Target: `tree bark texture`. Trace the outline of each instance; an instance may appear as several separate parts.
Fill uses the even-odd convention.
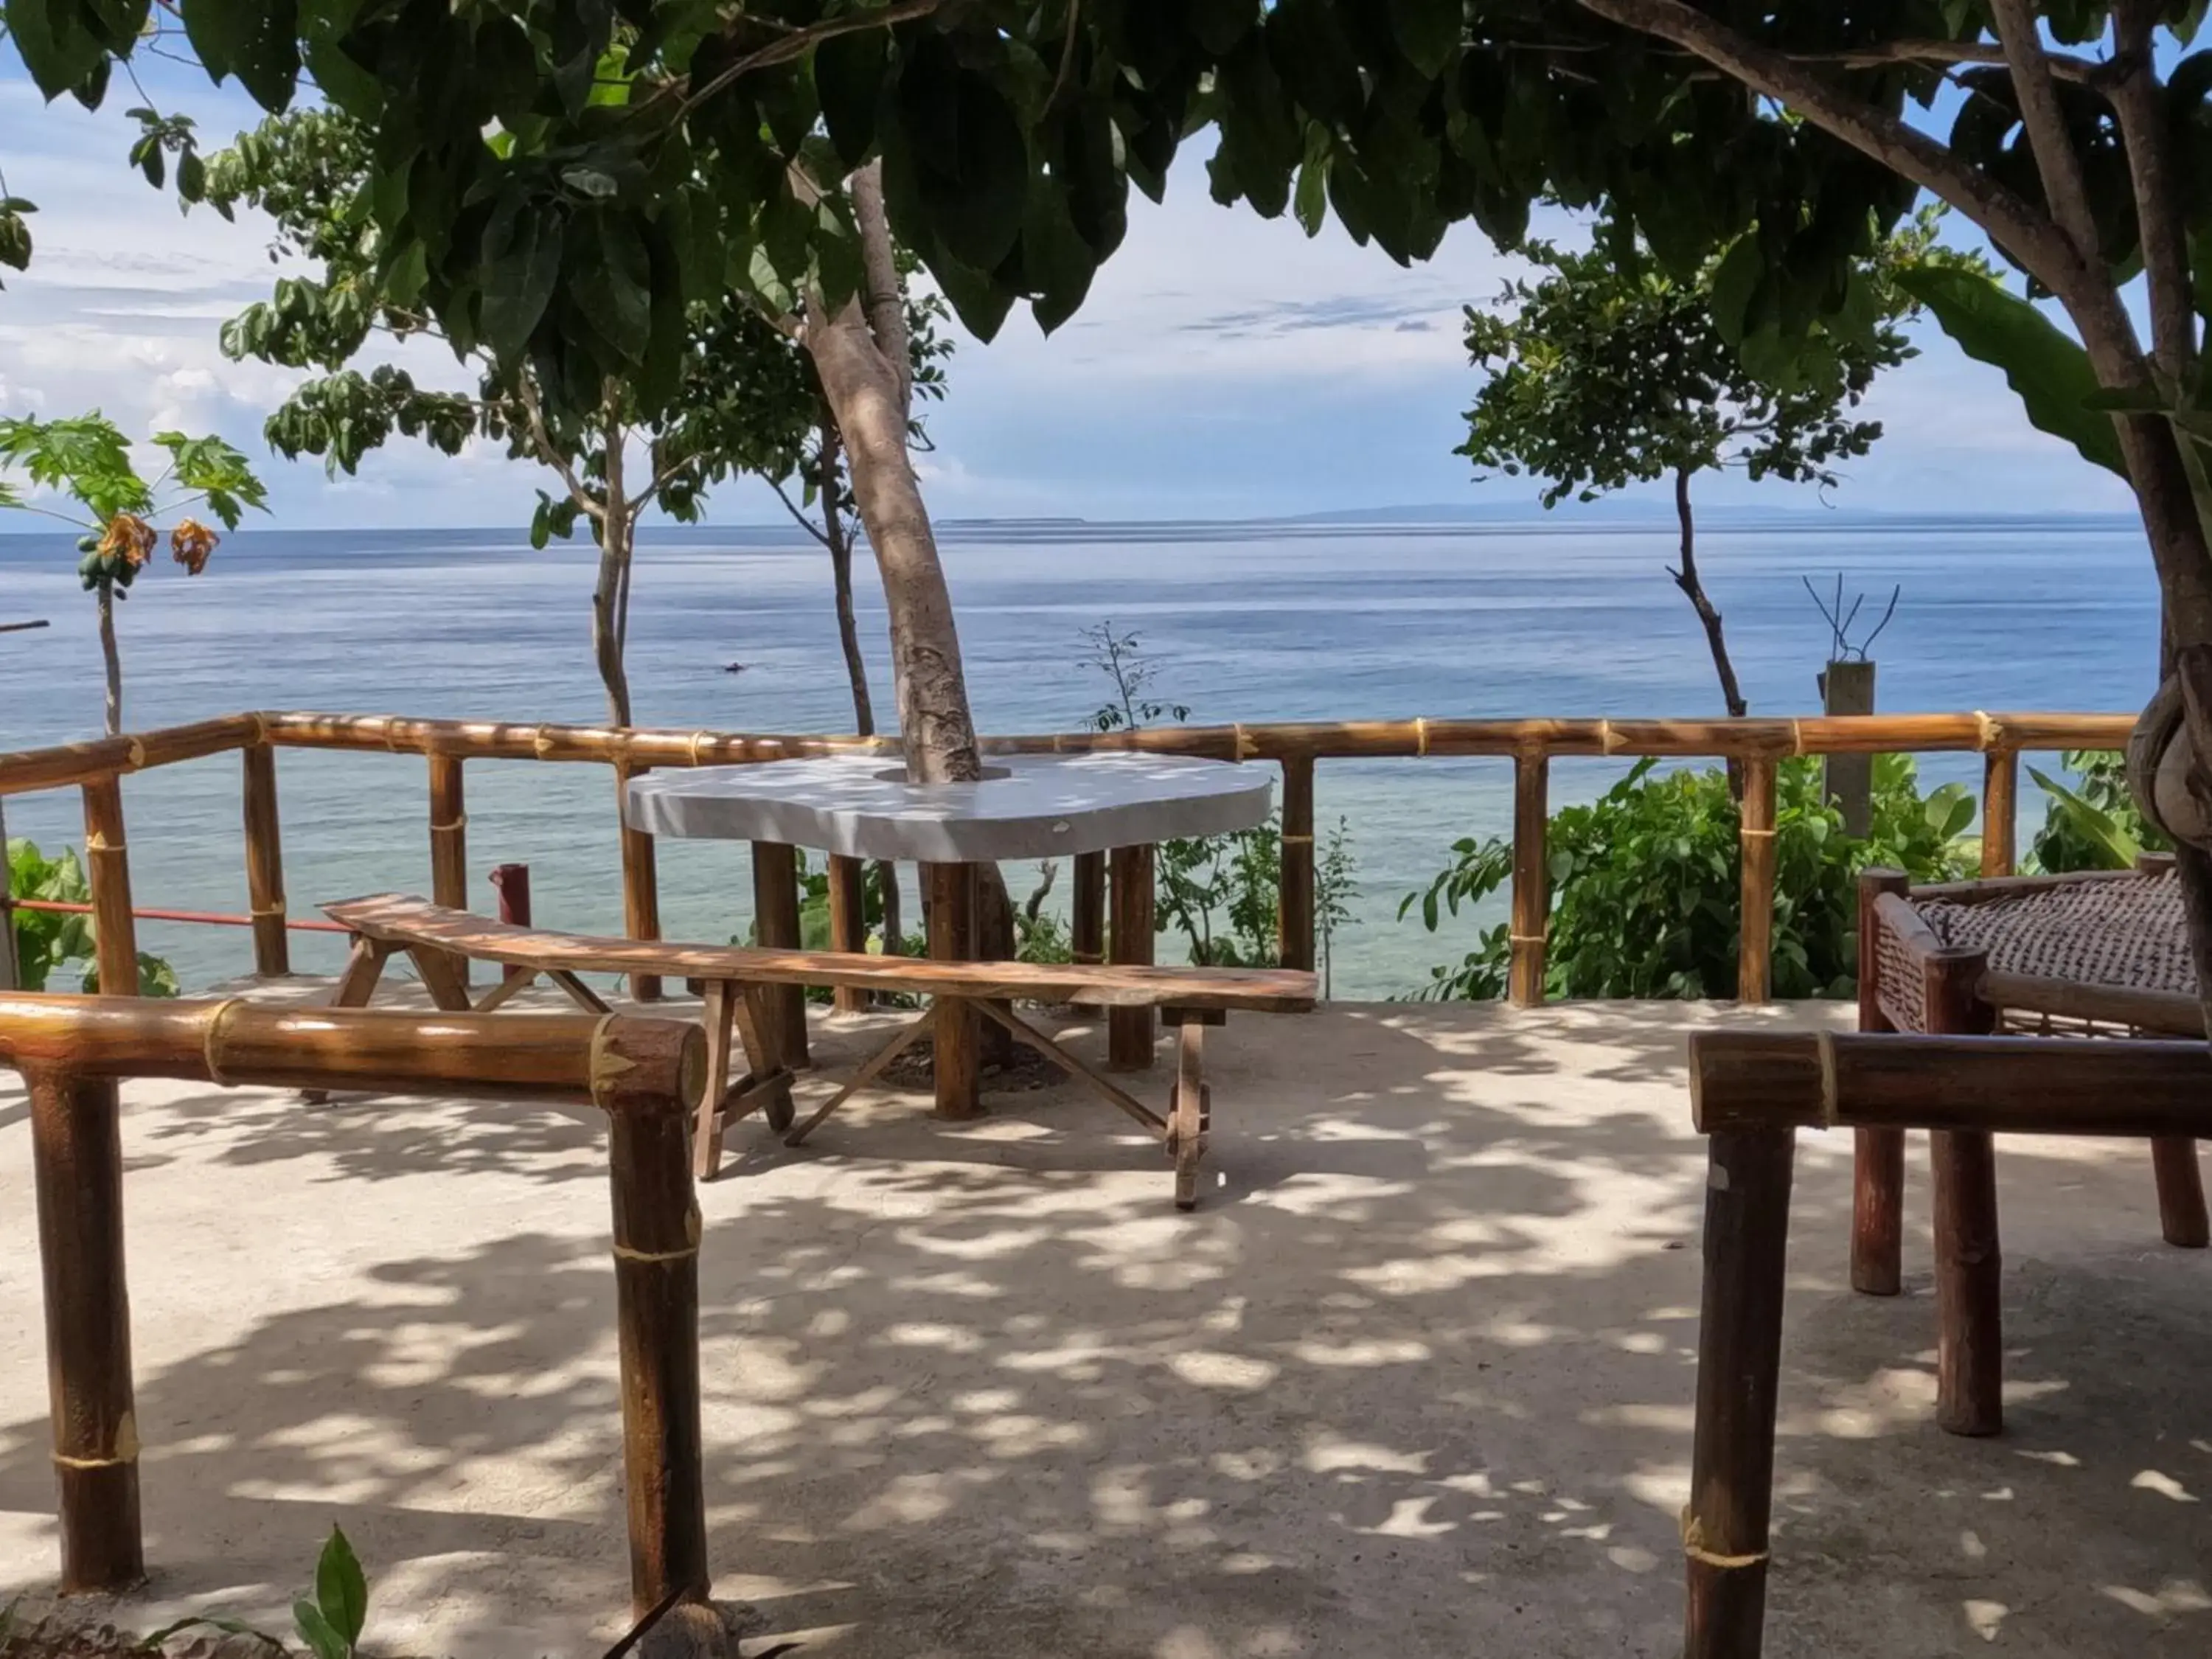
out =
[[[98,605],[100,641],[103,657],[106,690],[105,712],[106,734],[112,737],[123,733],[123,696],[119,653],[114,623],[114,597],[112,584],[103,584],[100,588]]]
[[[854,709],[854,732],[862,737],[874,736],[876,729],[866,661],[859,637],[852,578],[853,548],[839,481],[842,444],[834,421],[825,420],[822,425],[818,490],[823,510],[823,540],[831,561],[837,626]]]
[[[1725,641],[1723,617],[1702,586],[1695,559],[1695,528],[1690,494],[1691,472],[1686,469],[1676,470],[1674,490],[1680,533],[1679,566],[1671,573],[1677,586],[1689,599],[1705,630],[1729,715],[1740,719],[1748,713]]]

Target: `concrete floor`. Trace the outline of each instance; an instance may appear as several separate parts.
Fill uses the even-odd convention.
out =
[[[1523,1016],[1490,1007],[1340,1006],[1311,1017],[1235,1021],[1215,1042],[1215,1183],[1193,1217],[1172,1211],[1169,1170],[1107,1107],[1068,1088],[1005,1097],[992,1119],[957,1129],[929,1121],[914,1097],[863,1097],[795,1153],[744,1125],[726,1178],[704,1191],[702,1361],[717,1591],[757,1605],[748,1656],[790,1640],[828,1659],[1066,1656],[1234,1659],[1673,1655],[1680,1641],[1678,1522],[1689,1453],[1702,1168],[1680,1069],[1683,1029],[1743,1017],[1708,1008],[1588,1006]],[[315,1110],[275,1093],[146,1083],[127,1088],[125,1139],[149,1590],[99,1615],[143,1626],[197,1607],[251,1613],[281,1628],[330,1522],[342,1522],[369,1567],[375,1651],[517,1656],[595,1652],[622,1626],[626,1587],[601,1128],[590,1112],[343,1098]],[[2203,1656],[2212,1632],[2212,1259],[2160,1246],[2144,1148],[2020,1140],[2003,1147],[2010,1430],[2001,1440],[1964,1443],[1935,1430],[1924,1186],[1912,1192],[1905,1298],[1856,1298],[1843,1284],[1848,1145],[1814,1134],[1801,1148],[1768,1651],[1774,1656]],[[0,1092],[0,1319],[20,1335],[0,1375],[0,1592],[50,1588],[55,1560],[27,1134],[13,1079]],[[817,1032],[817,1055],[851,1057],[866,1039],[852,1024]]]

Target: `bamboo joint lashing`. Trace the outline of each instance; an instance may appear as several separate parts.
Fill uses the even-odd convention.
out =
[[[129,739],[130,766],[135,770],[143,769],[148,763],[144,744],[139,737],[133,735]]]
[[[611,1109],[602,1091],[635,1068],[635,1062],[608,1051],[606,1044],[613,1024],[619,1016],[611,1012],[602,1016],[594,1027],[588,1049],[587,1074],[591,1097],[594,1105],[603,1109]]]
[[[91,1470],[134,1465],[139,1461],[135,1449],[112,1456],[98,1458],[74,1456],[57,1451],[50,1454],[51,1461],[58,1467],[75,1469]]]
[[[253,736],[251,741],[255,746],[266,746],[270,741],[270,729],[266,714],[255,710],[247,716],[253,722]]]
[[[1547,944],[1548,937],[1547,933],[1529,934],[1509,933],[1509,944]]]
[[[546,727],[541,724],[533,730],[532,747],[535,757],[542,760],[555,745],[546,735]]]
[[[1793,716],[1790,720],[1791,738],[1791,750],[1794,756],[1802,757],[1806,754],[1801,721]]]
[[[696,1258],[699,1254],[699,1245],[696,1243],[682,1249],[667,1251],[648,1251],[637,1249],[617,1242],[612,1245],[612,1251],[617,1260],[648,1264],[679,1261]]]
[[[210,1081],[225,1087],[233,1086],[222,1070],[220,1053],[223,1029],[228,1020],[246,1002],[243,998],[234,997],[225,1000],[216,1007],[210,1019],[203,1041],[203,1056]]]
[[[1771,1558],[1766,1550],[1732,1555],[1714,1551],[1706,1547],[1700,1523],[1686,1505],[1680,1518],[1681,1538],[1686,1556],[1705,1565],[1723,1570],[1743,1570],[1761,1565]]]
[[[1740,839],[1773,839],[1778,832],[1774,829],[1746,828],[1740,829]]]
[[[1990,714],[1982,710],[1974,710],[1973,714],[1977,723],[1978,745],[1985,751],[2003,747],[2003,728],[2002,723]]]
[[[99,852],[122,853],[127,851],[127,843],[122,841],[110,842],[99,831],[88,830],[85,837],[85,846],[88,853]]]
[[[700,766],[700,745],[702,740],[710,738],[712,734],[703,730],[696,730],[690,738],[688,747],[690,765],[695,769]]]
[[[1608,756],[1614,753],[1621,740],[1614,731],[1609,719],[1601,718],[1598,723],[1598,733],[1601,753]]]
[[[1314,842],[1315,837],[1311,833],[1284,833],[1279,837],[1280,842],[1285,844],[1297,843],[1310,844]]]
[[[1241,763],[1249,754],[1256,752],[1256,746],[1249,746],[1243,723],[1237,722],[1232,726],[1235,758]]]
[[[1417,717],[1414,722],[1417,746],[1417,757],[1425,757],[1428,755],[1428,739],[1427,721],[1425,717]]]
[[[433,833],[455,833],[465,829],[468,822],[466,813],[451,821],[445,823],[432,822],[430,828]]]
[[[248,914],[254,918],[269,917],[284,917],[288,915],[287,905],[282,901],[271,907],[251,907]]]

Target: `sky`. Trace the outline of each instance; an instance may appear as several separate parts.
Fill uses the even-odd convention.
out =
[[[934,451],[921,459],[927,497],[936,517],[1256,518],[1419,505],[1539,507],[1528,480],[1477,480],[1455,449],[1477,380],[1461,343],[1461,306],[1494,299],[1511,267],[1471,225],[1457,229],[1427,264],[1406,270],[1328,224],[1319,236],[1211,202],[1200,155],[1186,153],[1158,207],[1133,192],[1128,234],[1077,317],[1048,338],[1019,311],[988,346],[957,329],[948,399],[927,416]],[[259,461],[277,526],[522,526],[548,476],[486,447],[450,459],[404,442],[371,458],[356,478],[325,479],[320,464],[267,456],[260,424],[301,375],[221,356],[220,322],[266,293],[274,279],[266,226],[179,209],[126,165],[125,88],[97,115],[66,100],[44,106],[9,53],[0,71],[0,161],[10,191],[35,202],[33,264],[0,292],[0,414],[54,416],[100,407],[135,439],[172,428],[222,434]],[[2028,426],[1999,374],[1965,359],[1929,323],[1916,331],[1923,355],[1884,378],[1865,407],[1887,430],[1873,455],[1849,464],[1832,505],[1867,511],[1971,513],[2125,510],[2122,486]],[[193,115],[210,150],[258,114],[244,97],[172,69],[147,76],[162,107]],[[1817,492],[1723,477],[1700,485],[1704,501],[1818,510]],[[758,525],[781,517],[766,487],[744,480],[709,503],[709,521]],[[450,366],[425,353],[408,360],[420,378],[462,384]]]

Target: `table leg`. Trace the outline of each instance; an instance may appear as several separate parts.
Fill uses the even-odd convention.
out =
[[[975,1010],[962,999],[941,998],[933,1035],[935,1110],[939,1117],[958,1121],[980,1115],[980,1036]],[[940,961],[973,961],[975,953],[976,872],[973,865],[934,864],[923,866],[928,896],[927,935],[930,957]]]
[[[1155,915],[1155,849],[1150,845],[1114,848],[1110,855],[1110,899],[1112,922],[1109,941],[1109,961],[1115,964],[1148,965],[1154,962]],[[1109,1015],[1109,1067],[1116,1070],[1149,1069],[1153,1065],[1156,1035],[1156,1010],[1149,1006],[1110,1009]]]
[[[798,950],[801,944],[796,854],[792,845],[755,842],[751,846],[757,940],[763,947]],[[766,994],[775,1016],[777,1051],[781,1064],[796,1070],[811,1065],[804,989],[797,986],[771,987]]]

